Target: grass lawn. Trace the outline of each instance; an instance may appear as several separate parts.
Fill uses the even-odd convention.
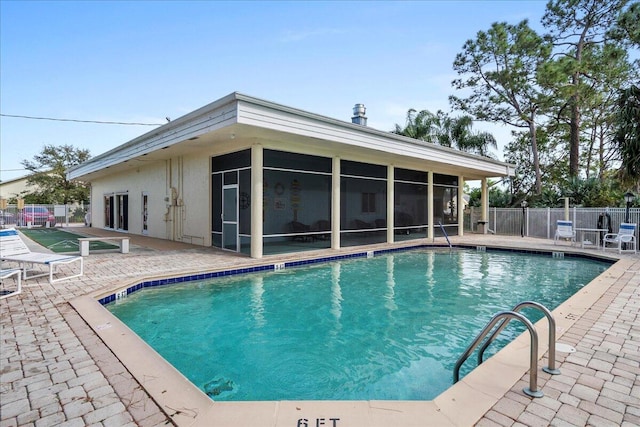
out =
[[[40,229],[35,228],[31,229],[19,229],[23,234],[39,244],[56,253],[79,252],[79,244],[77,239],[85,236],[54,228],[42,228]],[[90,250],[117,249],[119,246],[104,242],[98,241],[90,241]]]

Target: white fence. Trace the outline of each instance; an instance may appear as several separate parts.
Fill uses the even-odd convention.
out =
[[[48,222],[50,227],[59,226],[57,227],[85,224],[85,213],[90,211],[88,204],[84,205],[75,204],[59,205],[25,204],[22,209],[18,209],[17,205],[9,205],[4,209],[0,210],[0,227],[25,226],[33,225],[36,226],[46,226]]]
[[[626,208],[583,208],[573,207],[566,212],[564,208],[505,208],[489,208],[488,228],[494,233],[500,235],[521,235],[540,238],[553,238],[556,228],[556,221],[567,219],[573,221],[574,227],[583,228],[597,228],[599,214],[608,212],[611,218],[611,229],[616,233],[621,222],[625,222]],[[478,222],[481,218],[481,207],[472,207],[465,211],[464,226],[465,231],[477,232]],[[638,224],[640,220],[640,208],[630,208],[629,213],[629,222]]]
[[[575,227],[596,228],[599,215],[605,212],[605,208],[569,208],[568,215],[564,208],[493,208],[489,209],[488,227],[491,233],[499,235],[525,236],[552,239],[556,228],[556,221],[567,219],[573,221]],[[81,225],[85,223],[85,213],[90,211],[89,205],[37,205],[25,204],[24,209],[18,209],[16,205],[8,205],[6,209],[0,211],[0,226],[26,226],[29,219],[36,225],[45,225],[45,220],[29,213],[45,208],[56,219],[52,225],[59,226]],[[465,211],[464,226],[465,232],[478,232],[478,222],[481,218],[481,209],[477,207],[471,207]],[[620,223],[625,221],[626,213],[626,208],[606,208],[611,218],[611,227],[614,232],[618,230]],[[640,208],[630,208],[629,213],[629,219],[631,223],[640,223]]]

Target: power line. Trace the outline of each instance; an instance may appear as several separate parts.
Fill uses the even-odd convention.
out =
[[[41,117],[20,115],[0,114],[0,116],[14,118],[18,118],[38,120],[44,120],[55,121],[68,122],[89,123],[100,124],[123,125],[152,126],[159,126],[162,124],[154,123],[125,122],[105,121],[90,120],[68,119],[61,118]]]

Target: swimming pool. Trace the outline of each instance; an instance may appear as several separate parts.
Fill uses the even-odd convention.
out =
[[[143,290],[107,307],[195,384],[217,400],[374,400],[429,400],[450,386],[453,365],[466,346],[496,311],[507,309],[524,300],[535,300],[552,309],[608,267],[609,263],[573,258],[560,259],[511,253],[466,251],[438,252],[420,250],[323,264],[268,273],[253,274]],[[516,329],[507,332],[507,339],[519,333]]]

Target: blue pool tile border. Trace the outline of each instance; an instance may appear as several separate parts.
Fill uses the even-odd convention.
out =
[[[376,256],[392,253],[409,251],[419,249],[447,249],[449,245],[430,245],[422,244],[418,245],[361,252],[347,254],[278,263],[219,271],[145,281],[136,284],[98,299],[100,305],[106,305],[116,301],[119,297],[128,295],[142,289],[200,280],[258,272],[275,271],[277,265],[282,265],[286,268],[304,266],[346,259],[365,258],[371,255]],[[550,255],[556,252],[563,252],[565,257],[584,258],[613,264],[617,260],[604,258],[595,255],[557,251],[496,247],[487,247],[486,251],[497,252],[508,252],[541,255]],[[451,246],[457,249],[477,249],[479,245],[466,245],[462,244]]]

